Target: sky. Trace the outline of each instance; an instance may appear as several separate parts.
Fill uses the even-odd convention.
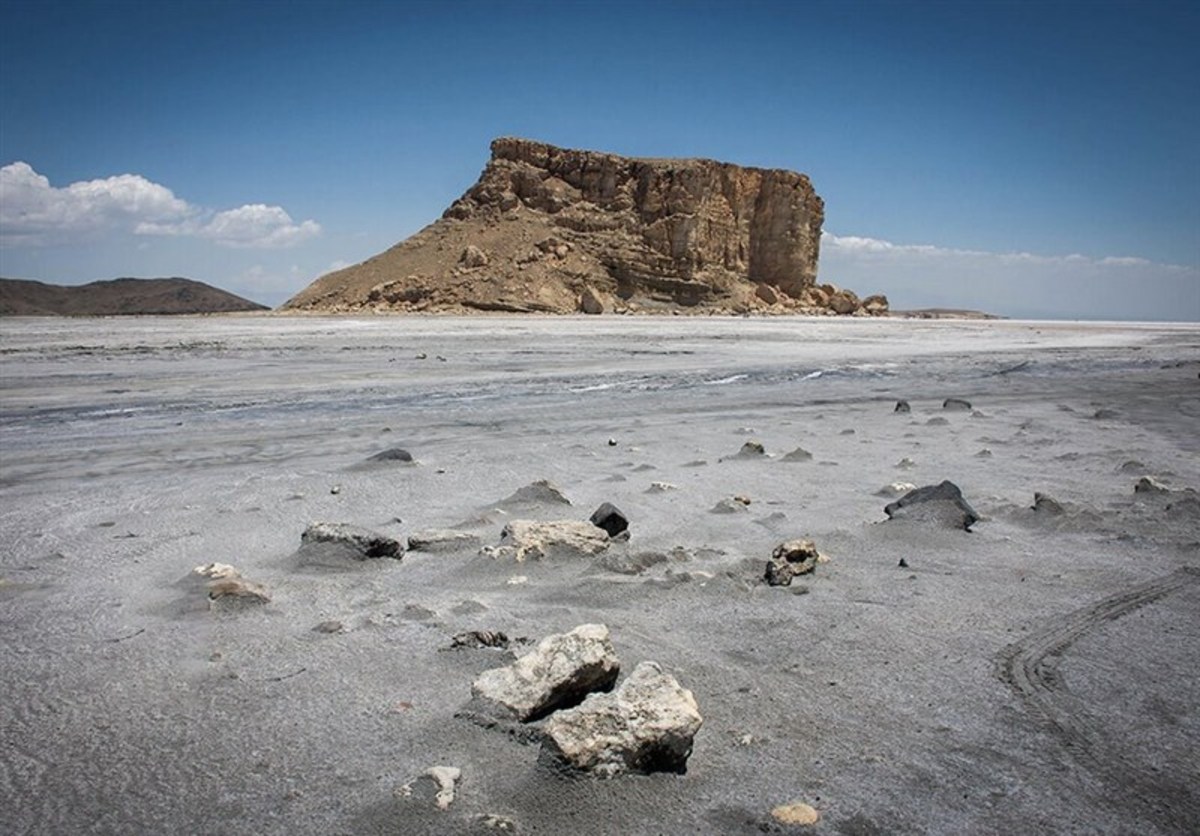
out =
[[[69,285],[122,276],[186,276],[277,306],[320,275],[378,254],[431,222],[479,177],[494,137],[512,135],[632,156],[704,158],[807,173],[826,205],[818,281],[889,296],[893,308],[966,307],[1016,318],[1200,320],[1200,2],[985,1],[942,2],[624,2],[500,2],[322,2],[299,0],[88,2],[2,0],[0,18],[0,275]]]

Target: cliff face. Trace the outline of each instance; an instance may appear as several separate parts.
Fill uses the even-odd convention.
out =
[[[284,308],[318,310],[486,310],[584,312],[684,309],[741,311],[765,307],[783,310],[824,308],[821,289],[815,286],[823,206],[806,176],[789,171],[748,168],[707,160],[630,159],[607,153],[563,149],[530,140],[503,137],[492,142],[492,156],[478,182],[446,211],[441,219],[399,245],[359,265],[323,277],[289,301]]]

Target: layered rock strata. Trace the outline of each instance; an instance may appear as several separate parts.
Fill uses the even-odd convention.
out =
[[[286,304],[284,309],[320,311],[480,311],[574,313],[682,311],[884,313],[888,305],[882,296],[860,300],[854,293],[815,283],[824,206],[806,175],[778,169],[749,168],[710,160],[635,159],[600,152],[565,149],[526,139],[502,138],[491,143],[492,155],[478,182],[448,208],[442,218],[400,244],[360,264],[320,278]]]

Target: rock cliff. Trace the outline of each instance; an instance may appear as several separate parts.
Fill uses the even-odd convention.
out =
[[[707,160],[634,159],[600,152],[563,149],[530,140],[503,137],[492,142],[492,155],[478,182],[448,208],[442,218],[396,246],[360,264],[323,276],[288,302],[284,309],[322,311],[418,311],[607,312],[672,311],[883,312],[887,301],[877,296],[862,302],[850,292],[815,284],[824,204],[805,175],[788,171],[750,168]]]

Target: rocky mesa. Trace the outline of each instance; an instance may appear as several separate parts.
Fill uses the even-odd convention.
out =
[[[435,222],[396,246],[359,264],[319,278],[283,306],[284,310],[322,312],[464,312],[481,311],[557,313],[720,312],[884,314],[888,303],[882,295],[860,300],[854,293],[816,282],[824,204],[805,175],[785,170],[752,168],[702,159],[641,159],[593,151],[565,149],[527,139],[501,138],[491,143],[491,158],[478,181]]]

